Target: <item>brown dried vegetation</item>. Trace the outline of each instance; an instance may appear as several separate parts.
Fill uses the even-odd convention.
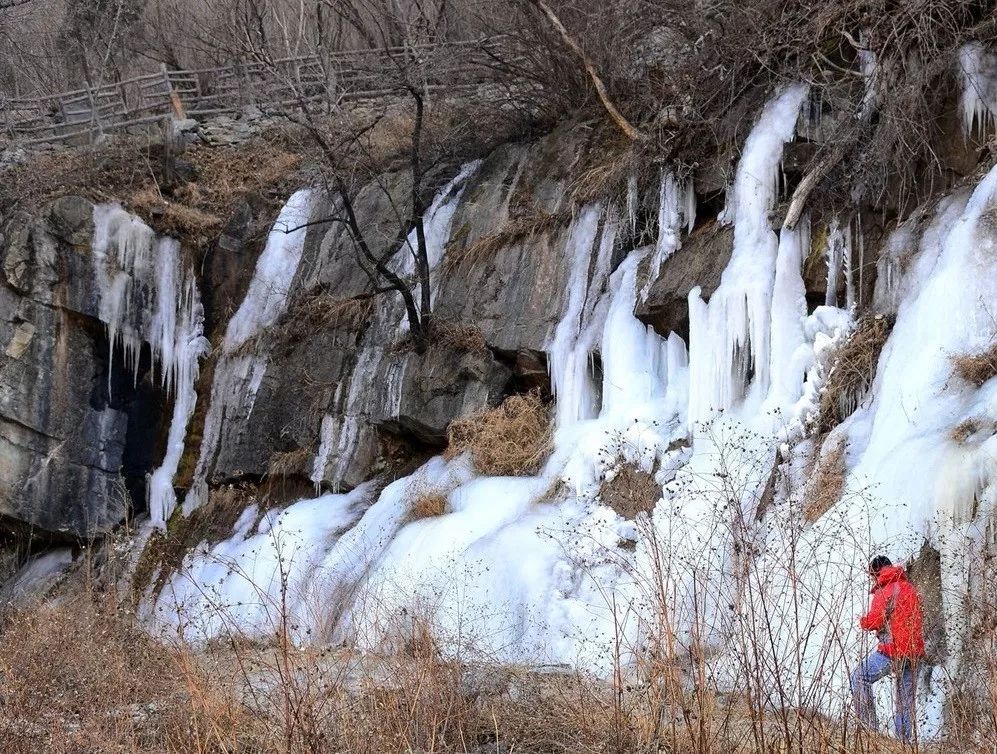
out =
[[[621,462],[616,468],[615,473],[611,478],[603,480],[598,491],[598,498],[626,519],[633,519],[640,513],[651,513],[662,494],[662,488],[656,481],[653,473],[645,471],[632,462]]]
[[[220,218],[196,208],[164,198],[155,188],[147,187],[133,193],[127,202],[128,208],[141,217],[158,233],[181,239],[202,239],[217,232],[223,223]]]
[[[954,427],[950,433],[950,439],[961,445],[965,444],[971,436],[975,434],[988,424],[992,425],[992,422],[984,417],[972,417],[964,420]]]
[[[300,447],[295,449],[272,454],[268,467],[267,476],[271,480],[304,474],[306,468],[306,464],[315,455],[312,447]]]
[[[7,614],[0,625],[0,674],[3,699],[0,732],[4,754],[32,754],[43,751],[55,754],[103,754],[136,752],[229,752],[240,728],[249,731],[253,721],[233,694],[209,676],[193,653],[182,647],[171,647],[158,643],[137,623],[128,605],[117,602],[113,595],[87,591],[55,602]]]
[[[804,491],[804,517],[807,522],[812,523],[816,521],[829,511],[841,498],[845,483],[846,472],[845,457],[846,443],[844,437],[839,437],[831,447],[824,451],[816,461],[814,471]]]
[[[533,474],[537,471],[550,450],[552,432],[549,408],[537,392],[510,396],[496,408],[482,411],[471,416],[453,421],[448,428],[447,458],[452,458],[469,451],[478,472],[494,476],[513,476]]]
[[[824,435],[840,423],[858,407],[873,383],[880,354],[893,328],[893,317],[869,315],[860,319],[851,335],[837,350],[821,395],[816,427],[817,435]]]
[[[955,355],[952,360],[955,375],[964,381],[977,387],[981,386],[997,375],[997,342],[986,350],[971,354]]]
[[[410,522],[442,516],[449,511],[448,499],[444,494],[437,492],[422,492],[412,499],[406,519]]]

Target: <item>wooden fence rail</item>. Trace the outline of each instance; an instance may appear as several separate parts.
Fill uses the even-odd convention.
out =
[[[0,95],[0,134],[10,142],[27,145],[48,142],[88,142],[103,133],[160,121],[171,113],[196,118],[239,112],[250,104],[264,109],[296,106],[323,107],[330,111],[346,102],[397,95],[407,80],[428,91],[469,92],[496,79],[493,63],[504,42],[499,38],[394,48],[361,50],[270,60],[240,60],[223,67],[172,71],[163,66],[159,71],[116,82],[49,95],[16,98]]]

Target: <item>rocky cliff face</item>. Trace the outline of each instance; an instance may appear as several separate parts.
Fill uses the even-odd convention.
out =
[[[450,421],[496,403],[511,392],[538,387],[550,393],[547,353],[565,305],[571,264],[565,252],[573,214],[571,190],[587,148],[585,131],[563,129],[536,143],[506,145],[465,171],[444,197],[434,295],[439,333],[426,353],[418,354],[405,344],[401,303],[392,296],[373,297],[344,225],[321,221],[336,214],[335,201],[316,193],[292,275],[279,292],[279,315],[231,354],[219,347],[207,361],[176,484],[201,500],[209,489],[228,482],[259,482],[278,467],[284,477],[326,488],[348,489],[443,447]],[[4,447],[0,492],[7,528],[48,537],[77,539],[104,533],[123,521],[129,509],[145,510],[146,478],[162,459],[174,397],[156,381],[154,361],[147,342],[134,372],[109,341],[93,259],[93,205],[79,197],[64,197],[36,215],[7,217],[3,229],[3,313],[0,417]],[[707,299],[718,286],[733,249],[733,227],[701,214],[694,230],[645,285],[635,313],[658,332],[689,338],[689,291],[698,286]],[[250,202],[241,202],[198,267],[206,333],[218,344],[246,292],[260,248],[253,241],[262,213]],[[405,176],[392,176],[385,185],[371,185],[356,198],[356,211],[372,245],[383,251],[398,233],[392,205],[409,191]],[[632,247],[655,234],[656,184],[634,197]],[[823,248],[815,241],[804,268],[811,308],[827,299],[827,267]],[[960,136],[947,140],[946,164],[966,173],[976,164],[975,147]],[[882,234],[877,217],[863,216],[865,253],[875,259]],[[804,162],[792,156],[813,145],[801,141],[789,146],[783,168],[791,175]],[[219,395],[212,395],[211,380],[219,367],[232,374]],[[862,283],[868,300],[875,282],[874,266],[865,265]],[[717,176],[701,172],[696,184],[713,191]],[[630,251],[618,242],[613,266]]]
[[[157,416],[152,399],[144,417],[135,409],[144,387],[109,371],[107,334],[97,316],[93,267],[90,256],[93,228],[91,204],[69,196],[53,204],[41,217],[9,217],[3,232],[3,283],[0,287],[0,338],[5,345],[0,361],[0,440],[3,461],[0,476],[0,511],[9,527],[51,537],[83,538],[104,533],[124,519],[129,494],[122,483],[122,471],[141,473],[150,453],[127,453],[126,447],[155,446]]]
[[[377,627],[358,595],[372,590],[388,615],[407,615],[422,598],[438,600],[442,626],[459,633],[467,615],[495,655],[519,662],[529,652],[606,670],[619,603],[628,609],[627,641],[640,646],[654,609],[670,611],[681,631],[708,643],[719,673],[750,675],[728,636],[770,630],[752,621],[774,613],[789,625],[807,610],[838,610],[815,630],[808,654],[790,672],[799,687],[845,688],[839,646],[858,647],[850,606],[865,600],[864,567],[869,550],[884,548],[912,562],[931,587],[933,639],[956,672],[968,620],[958,609],[977,587],[968,562],[993,497],[992,372],[960,377],[954,355],[986,362],[996,335],[983,303],[992,291],[993,209],[997,188],[992,156],[970,130],[948,152],[946,186],[904,219],[894,207],[815,205],[797,228],[784,227],[787,186],[799,185],[804,163],[795,152],[820,148],[808,126],[806,86],[774,91],[750,130],[722,213],[714,175],[690,179],[666,169],[635,171],[625,186],[581,187],[600,155],[583,128],[565,128],[531,144],[507,144],[480,161],[448,169],[425,216],[435,321],[427,349],[413,349],[401,301],[373,291],[333,196],[309,187],[290,196],[261,249],[250,244],[257,213],[248,201],[232,217],[216,245],[200,260],[118,208],[65,197],[37,216],[8,218],[3,237],[0,488],[4,529],[54,539],[82,539],[109,531],[131,513],[149,513],[142,606],[149,624],[212,637],[230,621],[249,634],[273,623],[277,571],[286,577],[293,617],[307,638],[359,639]],[[453,421],[534,389],[553,406],[553,451],[534,473],[518,478],[488,476],[466,455],[440,455]],[[375,254],[393,248],[399,231],[396,209],[410,190],[406,174],[391,174],[361,190],[353,205]],[[666,556],[675,602],[661,606],[639,588]],[[792,655],[798,625],[771,638],[772,661]],[[427,494],[438,504],[430,516],[413,515]],[[936,701],[945,696],[937,677],[923,695]],[[404,251],[392,261],[401,275],[412,273]],[[759,577],[746,592],[735,565]],[[706,599],[710,615],[681,613]],[[937,324],[948,309],[960,314],[955,325]]]

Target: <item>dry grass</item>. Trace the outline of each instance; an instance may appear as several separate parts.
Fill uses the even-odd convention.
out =
[[[233,633],[196,655],[185,645],[161,645],[140,629],[131,613],[109,599],[89,596],[10,615],[0,630],[0,670],[3,674],[3,751],[7,754],[264,754],[383,754],[387,752],[528,752],[558,754],[610,754],[666,752],[685,754],[834,751],[844,754],[892,754],[903,750],[895,741],[879,736],[861,736],[813,713],[787,715],[792,734],[784,733],[778,713],[750,708],[745,697],[725,701],[713,692],[684,690],[674,659],[656,658],[640,664],[635,675],[617,683],[566,670],[551,672],[446,657],[438,637],[422,618],[410,615],[390,627],[397,652],[364,655],[348,648],[297,648],[281,634],[266,642]]]
[[[161,174],[161,147],[146,139],[117,136],[103,146],[60,149],[56,152],[33,155],[24,163],[0,171],[0,208],[21,207],[30,211],[59,196],[77,194],[97,202],[137,196],[139,205],[148,191],[157,203],[164,195],[166,182]],[[301,155],[260,141],[255,141],[239,147],[223,147],[192,146],[184,152],[183,158],[193,164],[198,175],[195,180],[177,185],[172,195],[165,195],[165,201],[177,207],[171,211],[182,214],[193,210],[203,214],[200,223],[209,217],[227,217],[238,199],[249,193],[274,194],[276,199],[283,199],[296,181],[294,174],[301,163]]]
[[[648,154],[644,154],[641,146],[624,138],[615,128],[607,130],[602,127],[593,137],[580,165],[571,180],[569,187],[572,202],[578,207],[594,201],[604,200],[608,196],[620,196],[629,178],[648,173],[656,175],[658,167]]]
[[[223,217],[230,213],[236,200],[250,193],[268,195],[281,202],[297,186],[296,172],[302,163],[302,154],[257,139],[243,146],[223,147],[193,146],[184,151],[183,158],[190,161],[198,171],[196,180],[182,184],[176,190],[177,201]]]
[[[431,321],[429,336],[429,349],[443,349],[459,354],[471,353],[484,354],[491,353],[483,332],[477,325],[434,316]],[[392,348],[393,352],[400,353],[417,350],[417,343],[408,331],[403,337],[396,341]]]
[[[640,513],[651,513],[662,494],[662,488],[656,481],[653,473],[645,471],[632,462],[620,462],[611,478],[604,479],[599,488],[598,497],[602,502],[627,519],[633,519]]]
[[[483,332],[477,325],[443,319],[435,318],[432,324],[431,339],[433,346],[446,348],[461,353],[475,353],[486,354],[490,352]]]
[[[841,498],[844,488],[846,472],[845,459],[846,442],[843,436],[836,440],[834,445],[821,455],[817,460],[813,473],[804,493],[804,517],[807,522],[812,523],[816,521],[829,511]]]
[[[950,435],[950,439],[958,444],[965,445],[969,438],[986,427],[993,429],[993,422],[985,417],[971,417],[962,421],[951,430]]]
[[[550,450],[551,438],[551,419],[549,409],[536,391],[527,394],[510,396],[500,406],[451,422],[448,431],[447,457],[452,458],[464,452],[469,452],[478,471],[483,474],[497,476],[529,475],[536,472]]]
[[[570,213],[553,214],[536,208],[530,211],[515,215],[499,230],[491,234],[482,236],[459,250],[452,244],[446,251],[445,267],[447,271],[466,265],[471,266],[478,265],[498,254],[502,249],[527,240],[534,239],[568,225],[571,219]]]
[[[449,506],[447,496],[438,492],[423,492],[414,497],[409,506],[407,521],[411,522],[441,516],[448,512]]]
[[[4,754],[101,754],[141,752],[229,752],[239,729],[249,730],[252,721],[236,698],[209,676],[185,647],[171,648],[157,642],[135,622],[133,613],[110,594],[87,592],[52,603],[6,615],[0,627],[0,697],[2,701],[0,737]]]
[[[837,350],[821,395],[816,427],[817,435],[824,435],[839,424],[857,408],[873,383],[880,354],[892,330],[893,318],[886,316],[866,316],[859,321],[851,335]]]
[[[295,449],[272,454],[268,467],[267,477],[271,479],[284,478],[296,475],[306,474],[306,464],[314,455],[314,450],[309,447],[300,447]]]
[[[140,627],[131,608],[113,597],[121,592],[96,593],[90,579],[77,595],[3,616],[0,622],[0,725],[4,754],[382,754],[389,752],[576,754],[675,754],[829,752],[841,754],[895,754],[909,750],[887,737],[855,732],[853,720],[833,721],[813,711],[773,706],[778,696],[758,698],[756,693],[720,694],[709,676],[699,672],[707,651],[698,644],[676,650],[668,622],[653,628],[649,646],[640,648],[632,664],[618,665],[611,679],[560,668],[543,669],[497,664],[471,647],[456,650],[417,607],[374,622],[373,631],[385,641],[380,652],[362,652],[347,645],[298,647],[290,638],[292,623],[284,612],[273,634],[263,638],[231,630],[197,651],[182,642],[159,643]],[[995,740],[990,711],[982,707],[970,730],[931,746],[937,754],[989,751]],[[974,645],[981,667],[994,668],[993,617],[986,617]],[[992,672],[982,674],[985,695],[994,693]]]
[[[182,239],[201,239],[215,235],[222,225],[222,220],[217,216],[191,206],[166,199],[154,187],[147,187],[133,193],[127,201],[128,209],[141,217],[158,233]]]
[[[986,350],[972,354],[955,355],[952,360],[955,375],[969,384],[980,387],[997,375],[997,342]]]

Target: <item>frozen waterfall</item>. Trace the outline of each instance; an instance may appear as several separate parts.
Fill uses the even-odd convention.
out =
[[[146,344],[150,347],[153,371],[159,366],[161,385],[175,400],[164,460],[151,476],[148,490],[150,518],[155,525],[163,525],[177,504],[173,482],[183,451],[187,427],[196,405],[195,383],[198,377],[200,360],[211,347],[203,335],[203,311],[193,270],[183,260],[179,242],[171,238],[158,236],[144,223],[115,204],[95,206],[93,256],[99,295],[99,317],[107,324],[112,360],[116,347],[121,349],[126,366],[138,372],[141,347]]]
[[[408,477],[297,502],[281,511],[246,510],[230,539],[192,552],[148,611],[158,627],[200,639],[235,630],[256,636],[274,627],[280,605],[289,604],[299,639],[351,640],[370,647],[385,640],[394,621],[426,612],[448,645],[482,650],[492,660],[580,664],[604,672],[655,637],[665,612],[669,639],[684,658],[701,649],[715,681],[732,689],[749,676],[766,703],[840,713],[848,698],[847,671],[867,648],[853,620],[866,604],[865,563],[875,551],[912,559],[926,542],[940,552],[951,673],[955,671],[965,627],[958,605],[973,588],[967,564],[983,538],[979,517],[996,503],[997,441],[981,430],[956,443],[951,432],[959,422],[997,423],[997,386],[960,384],[952,375],[951,357],[990,345],[997,333],[986,306],[997,291],[992,213],[997,196],[997,167],[975,187],[926,206],[886,241],[872,302],[863,301],[864,237],[858,214],[804,218],[794,230],[773,230],[784,147],[793,139],[808,88],[800,84],[779,89],[763,107],[744,145],[722,220],[733,224],[733,253],[710,300],[696,287],[689,294],[689,338],[656,332],[633,315],[662,268],[694,226],[697,207],[690,183],[665,170],[659,178],[657,242],[640,249],[620,248],[637,221],[637,181],[628,182],[625,206],[594,202],[576,209],[556,254],[567,284],[544,345],[556,407],[554,449],[540,474],[516,478],[481,476],[467,457],[433,458]],[[217,441],[223,406],[252,401],[267,359],[252,351],[252,336],[279,317],[301,252],[301,239],[274,230],[242,308],[230,324],[209,411],[201,464]],[[870,303],[876,312],[897,317],[869,392],[844,422],[819,439],[812,430],[834,353],[857,327],[856,316]],[[339,478],[365,420],[365,387],[355,378],[335,402],[346,409],[323,417],[311,477],[317,486]],[[400,306],[385,306],[359,347],[353,371],[397,395],[406,366],[383,345],[407,327]],[[601,487],[628,468],[652,477],[662,494],[648,516],[625,518],[601,499]],[[968,130],[991,123],[989,57],[968,47],[961,59],[967,87],[962,106]],[[475,168],[467,168],[438,195],[426,218],[434,277],[467,181]],[[805,490],[817,461],[839,448],[843,491],[820,515],[807,510]],[[828,272],[824,305],[808,305],[803,261],[825,254]],[[946,686],[937,673],[922,688],[924,733],[936,732]],[[411,501],[425,493],[446,497],[447,514],[411,521]],[[879,98],[874,59],[865,55],[863,118]],[[310,202],[296,194],[284,211],[297,226],[308,220]],[[748,635],[764,637],[762,648],[745,644]]]

